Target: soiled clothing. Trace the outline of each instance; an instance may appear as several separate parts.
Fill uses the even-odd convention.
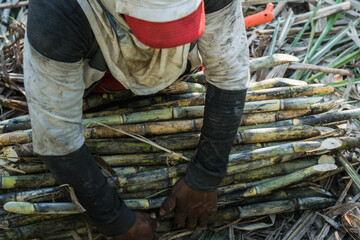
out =
[[[248,69],[248,50],[240,1],[205,1],[206,17],[206,27],[204,33],[190,53],[190,44],[172,49],[151,49],[138,42],[128,29],[121,16],[117,16],[111,10],[111,1],[103,1],[120,27],[116,31],[109,21],[107,16],[97,0],[72,0],[66,1],[46,0],[33,0],[29,7],[29,14],[24,64],[25,72],[25,85],[28,96],[29,107],[34,134],[34,150],[41,155],[64,155],[75,151],[85,142],[82,135],[81,116],[82,97],[84,89],[100,79],[107,69],[126,87],[131,89],[134,93],[142,95],[156,92],[166,87],[175,81],[184,72],[188,59],[194,67],[202,62],[205,68],[205,72],[208,82],[221,89],[228,90],[246,89],[249,76]],[[116,38],[120,31],[120,41]],[[84,13],[83,8],[88,9]]]
[[[82,111],[84,90],[101,79],[108,70],[118,81],[138,95],[152,94],[172,84],[185,70],[190,62],[192,69],[202,64],[205,68],[205,74],[208,82],[219,89],[235,91],[246,89],[249,77],[249,66],[247,42],[240,0],[205,0],[206,24],[204,33],[194,46],[190,44],[169,49],[152,49],[139,42],[132,34],[122,16],[113,11],[113,5],[116,0],[31,0],[29,6],[29,13],[24,53],[24,76],[33,134],[34,151],[41,156],[54,159],[58,156],[73,156],[85,143],[82,124]],[[116,219],[126,219],[127,216],[116,215]],[[219,175],[223,175],[227,167],[222,167]],[[210,171],[206,175],[210,176],[212,171],[205,167],[202,171]],[[115,232],[117,226],[110,226]]]

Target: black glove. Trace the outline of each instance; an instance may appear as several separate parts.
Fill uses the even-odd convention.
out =
[[[195,157],[189,164],[185,179],[186,184],[196,191],[215,191],[226,174],[228,160],[230,151],[240,123],[246,96],[246,90],[222,90],[208,83],[206,97],[204,118],[202,130]]]
[[[136,219],[135,215],[117,195],[115,190],[109,185],[106,178],[101,172],[85,144],[81,148],[72,153],[62,156],[40,156],[40,158],[46,165],[54,176],[58,184],[68,184],[73,187],[76,195],[80,203],[86,210],[85,214],[87,215],[89,222],[97,227],[101,233],[110,236],[115,236],[127,232],[134,224]]]

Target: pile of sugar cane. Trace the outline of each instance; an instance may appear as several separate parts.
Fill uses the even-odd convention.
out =
[[[347,133],[337,126],[351,119],[360,117],[360,109],[334,111],[342,104],[343,100],[328,101],[326,96],[334,91],[333,87],[322,84],[308,85],[302,81],[280,78],[275,78],[251,84],[247,94],[246,102],[241,124],[230,155],[227,175],[218,190],[218,213],[210,219],[212,226],[222,226],[238,219],[309,209],[319,209],[331,206],[335,201],[331,194],[324,189],[313,186],[319,181],[338,173],[351,166],[340,152],[359,146],[360,138]],[[93,94],[84,100],[84,117],[83,124],[86,143],[101,169],[122,198],[131,209],[148,211],[154,216],[176,181],[186,173],[187,162],[194,156],[202,123],[206,88],[203,75],[199,72],[184,81],[180,81],[155,95],[142,98],[135,96],[126,90],[112,94]],[[57,186],[52,175],[34,154],[31,141],[31,127],[28,115],[0,122],[0,144],[2,148],[1,166],[4,170],[0,180],[0,216],[1,222],[0,239],[73,239],[77,236],[87,235],[91,229],[80,213],[84,210],[76,201],[70,202],[65,196],[73,192],[69,186]],[[278,55],[252,61],[250,70],[256,70],[296,60],[286,55]],[[159,219],[160,225],[157,231],[163,234],[162,239],[170,239],[173,214]],[[92,229],[94,237],[99,236],[96,229]]]

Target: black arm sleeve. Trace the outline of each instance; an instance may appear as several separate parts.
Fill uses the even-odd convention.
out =
[[[58,184],[68,184],[74,188],[77,197],[80,203],[86,210],[85,214],[88,216],[89,221],[93,224],[104,234],[110,236],[115,236],[126,232],[132,227],[136,220],[135,215],[117,195],[114,189],[109,184],[106,178],[101,172],[85,144],[81,148],[74,152],[63,156],[40,156],[40,159],[44,162],[55,178]]]
[[[212,85],[208,84],[205,107],[204,120],[200,138],[195,157],[189,164],[185,179],[186,184],[196,191],[214,191],[219,185],[226,174],[229,155],[241,118],[245,102],[246,90],[223,90]]]

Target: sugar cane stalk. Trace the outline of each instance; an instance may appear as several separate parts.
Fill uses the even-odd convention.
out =
[[[288,68],[291,69],[306,71],[311,71],[327,73],[343,75],[346,75],[349,76],[353,74],[350,71],[342,69],[338,69],[325,67],[309,64],[299,63],[291,63]]]
[[[296,57],[290,55],[284,54],[273,54],[272,56],[268,56],[259,58],[257,58],[250,60],[250,71],[254,72],[259,70],[261,69],[273,67],[279,65],[290,62],[296,62],[300,60]]]
[[[274,122],[281,120],[292,119],[292,118],[301,117],[310,113],[311,113],[311,110],[307,109],[302,109],[300,110],[286,110],[274,112],[257,113],[249,114],[243,114],[241,122],[241,125],[253,125],[261,123]]]
[[[243,114],[242,119],[241,125],[251,125],[265,123],[270,122],[274,122],[289,119],[298,118],[307,115],[316,114],[326,112],[344,102],[344,100],[339,100],[335,101],[331,101],[327,102],[316,103],[304,109],[289,110],[285,110],[270,112],[263,112],[257,113]]]
[[[266,159],[262,159],[258,160],[248,161],[240,164],[228,166],[227,170],[227,174],[235,174],[239,173],[269,166],[277,164],[282,162],[286,162],[292,160],[306,156],[306,152],[302,152],[298,153],[294,153],[282,156],[282,155],[277,156]]]
[[[30,126],[30,120],[29,115],[24,115],[22,116],[21,116],[6,120],[0,122],[0,133],[12,132],[13,131],[19,130],[28,129],[28,126]]]
[[[239,206],[220,209],[218,211],[214,216],[209,219],[210,223],[222,222],[224,221],[231,222],[237,219],[245,219],[247,218],[265,215],[282,213],[295,211],[298,210],[310,209],[325,208],[331,206],[335,201],[334,199],[322,197],[307,197],[303,198],[298,198],[290,200],[275,201],[271,201],[262,203],[253,204],[245,206]],[[169,229],[166,230],[169,231]]]
[[[238,133],[239,143],[256,143],[276,141],[296,139],[303,138],[309,138],[315,136],[322,135],[321,130],[322,129],[306,125],[300,125],[296,126],[292,126],[273,128],[265,128],[251,129],[239,130]],[[329,131],[333,131],[330,128]]]
[[[126,109],[131,109],[135,112],[138,108],[142,111],[144,110],[142,109],[152,108],[157,105],[165,105],[170,102],[176,102],[184,100],[185,101],[190,103],[195,99],[199,98],[204,99],[205,93],[194,92],[193,93],[189,93],[173,95],[158,95],[147,97],[143,99],[138,100],[127,103],[122,104],[120,105]],[[202,90],[204,87],[200,85]],[[162,108],[160,107],[158,106],[158,108]],[[183,84],[187,85],[186,83]]]
[[[281,87],[292,86],[303,86],[308,85],[303,81],[302,81],[286,78],[271,78],[273,79],[268,79],[257,82],[251,83],[248,89],[248,91],[252,91],[265,89]]]
[[[337,4],[330,5],[332,6],[322,8],[317,11],[313,19],[317,19],[325,17],[336,14],[342,12],[350,10],[351,5],[350,2],[345,2]],[[298,24],[306,22],[309,17],[313,14],[313,11],[299,15],[297,15],[295,20],[294,23],[294,24]]]
[[[230,213],[230,211],[236,212],[230,215],[229,218],[226,218],[227,221],[232,221],[239,218],[246,218],[259,216],[264,215],[280,213],[289,212],[299,210],[309,209],[314,208],[323,208],[329,206],[335,202],[335,200],[329,198],[315,197],[309,198],[301,198],[292,200],[274,201],[263,203],[253,204],[251,205],[238,207],[237,212],[235,208],[225,210],[226,213]],[[226,214],[219,209],[219,213],[214,216],[211,222],[217,222],[220,220],[219,216],[223,216]]]
[[[332,194],[320,188],[300,187],[296,187],[298,188],[289,188],[282,190],[277,191],[270,194],[242,200],[236,203],[237,205],[242,206],[247,205],[264,202],[276,201],[292,199],[297,198],[320,197],[324,197],[331,198]],[[224,204],[225,204],[230,201],[227,199],[227,195],[223,195],[218,198],[218,201],[223,203]]]
[[[243,126],[238,129],[241,129],[257,128],[276,127],[285,126],[298,125],[302,125],[306,124],[311,125],[317,125],[348,120],[360,117],[360,109],[353,109],[351,110],[347,110],[339,112],[330,112],[312,115],[294,119],[286,120],[279,121],[271,123],[258,124],[257,126]]]
[[[255,101],[271,99],[284,98],[301,97],[306,96],[310,96],[320,94],[326,94],[334,92],[334,88],[330,86],[323,84],[312,84],[310,85],[302,86],[284,87],[267,89],[254,91],[249,91],[247,94],[246,101]]]
[[[177,100],[169,101],[165,101],[164,96],[155,96],[154,98],[146,99],[142,99],[143,103],[135,102],[133,103],[135,106],[129,105],[133,107],[124,107],[114,110],[109,110],[101,111],[90,113],[86,113],[82,116],[85,118],[90,118],[101,117],[111,115],[122,114],[126,113],[141,112],[158,109],[177,107],[194,106],[204,105],[205,101],[205,93],[193,93],[187,98],[181,99]],[[147,106],[140,106],[142,105],[146,105],[147,101],[150,104],[151,101],[157,101],[162,103],[157,103]],[[187,97],[190,94],[186,94]],[[139,107],[135,107],[138,105],[140,105]]]
[[[28,143],[32,141],[32,132],[30,131],[26,131],[24,132],[17,132],[5,133],[0,135],[0,146],[4,146],[17,144]]]
[[[93,108],[111,103],[116,101],[127,100],[136,96],[129,90],[122,90],[115,93],[95,94],[88,97],[84,99],[83,108],[84,111]],[[177,81],[167,88],[164,89],[159,92],[161,94],[174,94],[172,95],[179,94],[197,92],[205,92],[205,88],[203,85],[196,83],[188,83],[181,81]]]
[[[324,98],[320,97],[300,97],[296,98],[274,99],[260,101],[246,102],[244,108],[244,113],[268,112],[274,111],[285,110],[291,110],[306,109],[312,105],[316,103],[318,103]]]
[[[249,197],[267,194],[275,190],[289,185],[297,182],[314,175],[324,173],[328,171],[332,171],[337,169],[337,166],[333,164],[321,164],[314,166],[310,167],[294,172],[270,181],[259,185],[255,187],[250,188],[235,195],[234,196],[236,199],[244,197],[244,198]]]
[[[202,124],[202,119],[195,119],[191,120],[166,121],[160,122],[149,122],[141,124],[137,124],[119,125],[113,127],[129,133],[134,133],[139,135],[146,136],[158,135],[171,134],[183,132],[196,132],[200,131]],[[127,136],[121,132],[117,132],[111,129],[104,127],[95,127],[93,128],[88,128],[84,129],[85,138],[111,138],[122,137]]]
[[[255,186],[264,182],[266,182],[270,180],[272,178],[267,178],[259,180],[260,181],[247,182],[235,183],[231,183],[234,181],[233,176],[234,175],[229,175],[231,176],[226,176],[221,183],[219,188],[217,190],[218,197],[219,196],[227,194],[241,190],[247,189],[247,188]]]
[[[308,141],[310,142],[299,142],[289,143],[268,147],[252,150],[235,153],[229,155],[229,165],[233,165],[241,163],[248,161],[251,161],[263,159],[269,159],[269,158],[285,156],[291,154],[304,152],[316,149],[320,147],[321,143],[313,141],[314,142]]]
[[[100,106],[106,104],[116,101],[128,99],[133,98],[135,95],[129,90],[123,90],[119,91],[115,92],[117,93],[112,93],[94,94],[87,97],[83,100],[83,111],[89,110],[89,109]]]
[[[337,155],[339,161],[344,168],[346,172],[347,172],[358,188],[360,188],[360,179],[359,175],[356,171],[343,155],[339,152]]]
[[[9,228],[14,228],[27,225],[36,223],[41,222],[51,221],[51,220],[60,218],[66,216],[64,215],[42,215],[38,214],[32,215],[24,215],[14,214],[7,212],[6,216],[0,218],[0,223],[1,223],[5,225]]]
[[[66,202],[56,203],[40,203],[20,202],[10,201],[5,204],[4,207],[5,210],[12,213],[23,214],[78,214],[83,212],[77,208],[73,203]],[[134,210],[147,210],[151,209],[160,208],[166,197],[158,197],[160,198],[144,199],[125,199],[124,201],[126,205],[130,208]]]
[[[305,158],[293,160],[294,161],[285,162],[269,166],[251,170],[242,172],[234,175],[226,176],[225,178],[229,177],[234,180],[240,182],[252,181],[256,181],[260,179],[264,179],[272,177],[280,176],[285,174],[289,174],[295,171],[298,171],[302,169],[316,165],[318,160],[317,158],[313,158]]]
[[[144,112],[127,113],[108,116],[92,118],[88,119],[83,119],[82,126],[87,126],[94,122],[100,122],[109,125],[127,124],[144,122],[166,120],[184,118],[197,118],[203,116],[203,106],[188,106],[190,107],[167,108],[163,109],[151,110]],[[92,126],[96,126],[96,124],[92,124]]]
[[[43,187],[56,185],[55,184],[56,182],[54,177],[50,174],[32,174],[34,175],[14,176],[0,176],[0,189],[24,188],[38,187],[43,186]]]
[[[48,236],[48,235],[53,233],[53,232],[80,228],[86,226],[84,221],[79,217],[70,216],[70,217],[56,219],[48,221],[41,222],[15,228],[7,229],[0,232],[0,239],[19,240],[30,239]]]
[[[0,206],[4,205],[6,202],[13,201],[29,201],[33,202],[40,201],[49,201],[53,198],[57,199],[55,198],[62,197],[63,195],[62,191],[61,193],[62,187],[58,186],[57,187],[45,188],[33,190],[8,193],[0,194]]]
[[[303,81],[302,81],[286,78],[271,78],[273,79],[268,79],[257,82],[254,82],[250,83],[248,90],[251,91],[264,89],[277,87],[292,86],[301,86],[308,85]],[[206,80],[205,76],[203,72],[198,72],[200,73],[193,74],[187,81],[193,82],[193,81],[204,84],[206,83]]]
[[[11,201],[4,204],[4,209],[9,212],[13,213],[22,214],[76,214],[81,213],[75,206],[73,203],[39,203],[21,202],[17,202]]]

